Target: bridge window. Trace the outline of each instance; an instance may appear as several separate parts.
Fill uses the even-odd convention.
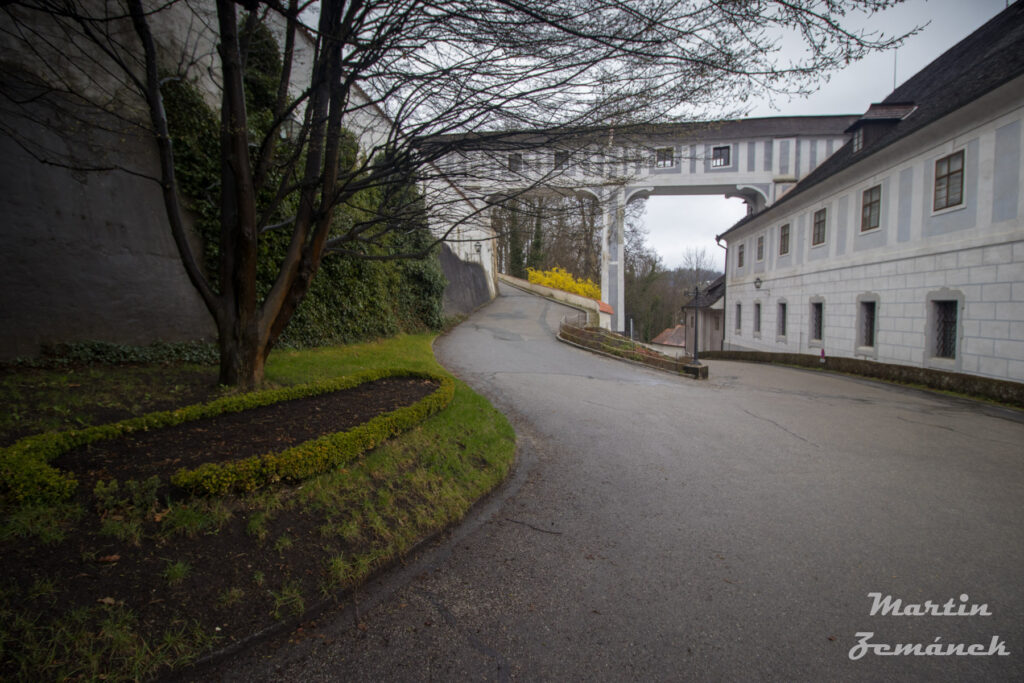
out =
[[[862,215],[861,230],[862,232],[878,228],[880,224],[880,214],[881,186],[879,185],[864,191],[862,197]]]
[[[567,168],[568,166],[570,156],[568,151],[554,151],[554,169],[559,170]]]
[[[780,229],[779,256],[788,255],[790,248],[790,224],[784,224]]]
[[[517,173],[522,171],[523,163],[523,157],[522,153],[510,153],[508,156],[508,169],[510,172]]]
[[[674,148],[670,147],[664,147],[656,149],[656,167],[663,168],[671,167],[675,166]]]
[[[812,246],[824,244],[826,237],[826,228],[827,212],[824,208],[815,212],[814,215],[812,237]]]
[[[933,211],[936,211],[961,204],[963,200],[963,176],[964,154],[962,150],[951,155],[942,158],[936,161]]]
[[[712,167],[726,167],[730,166],[730,160],[731,146],[719,146],[712,149]]]

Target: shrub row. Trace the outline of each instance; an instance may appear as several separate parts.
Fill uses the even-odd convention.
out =
[[[574,328],[563,324],[559,333],[560,338],[592,350],[622,358],[660,369],[683,374],[686,362],[671,358],[658,353],[645,347],[635,347],[630,340],[612,335],[602,330]]]
[[[43,346],[39,357],[16,359],[13,364],[17,366],[39,368],[58,368],[76,364],[105,364],[109,365],[183,362],[210,365],[216,365],[219,359],[217,344],[202,341],[180,342],[156,342],[146,346],[137,346],[100,341],[84,341]]]
[[[557,266],[548,271],[539,271],[532,268],[527,268],[528,282],[572,293],[600,301],[601,295],[600,285],[589,279],[584,280],[575,278],[572,274]]]
[[[376,417],[347,431],[329,434],[278,453],[270,453],[230,462],[206,463],[192,470],[181,469],[172,476],[171,483],[192,493],[222,495],[231,492],[247,492],[281,481],[299,481],[352,462],[360,455],[392,437],[414,426],[450,404],[454,395],[454,382],[449,378],[438,378],[442,385],[433,393],[416,403]]]
[[[176,425],[186,422],[273,404],[278,402],[318,395],[351,388],[363,383],[396,376],[421,377],[440,381],[441,387],[418,403],[379,417],[350,431],[359,430],[359,443],[371,443],[364,428],[373,423],[372,434],[382,434],[394,429],[402,429],[448,405],[454,392],[454,383],[450,378],[423,372],[392,368],[371,370],[323,382],[230,396],[207,403],[153,413],[115,423],[61,432],[46,433],[27,437],[0,451],[0,493],[19,503],[52,503],[65,499],[74,493],[77,483],[70,473],[62,472],[48,464],[54,458],[77,447],[141,431]],[[287,466],[281,465],[282,478],[301,478],[301,473],[314,470],[316,466],[302,465],[307,456],[298,451],[287,458]],[[261,480],[266,484],[276,475]],[[258,480],[255,474],[245,478]],[[304,447],[300,446],[290,450],[299,451]]]

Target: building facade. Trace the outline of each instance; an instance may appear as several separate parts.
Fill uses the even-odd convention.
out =
[[[742,220],[718,238],[728,243],[725,349],[853,357],[1024,382],[1024,232],[1021,181],[1024,176],[1024,15],[1018,2],[922,70],[848,128],[848,142],[772,206]]]

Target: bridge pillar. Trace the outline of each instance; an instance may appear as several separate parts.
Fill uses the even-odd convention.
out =
[[[603,208],[601,292],[602,300],[611,305],[614,310],[611,325],[613,331],[625,331],[624,276],[624,235],[625,191],[620,188],[612,188],[601,194]]]

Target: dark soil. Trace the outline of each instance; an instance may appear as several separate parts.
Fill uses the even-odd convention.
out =
[[[141,481],[155,475],[166,481],[179,468],[192,469],[204,463],[237,460],[261,454],[280,451],[327,434],[346,430],[379,415],[416,402],[431,393],[438,385],[429,379],[391,378],[363,384],[355,388],[318,396],[282,402],[237,413],[231,413],[96,443],[70,451],[55,459],[52,464],[75,475],[81,490],[92,491],[96,482],[112,479]]]
[[[437,388],[430,380],[392,378],[321,396],[291,401],[98,443],[61,456],[53,464],[74,472],[79,481],[76,502],[81,509],[79,521],[65,523],[65,538],[49,544],[12,538],[0,541],[0,587],[9,595],[19,595],[19,607],[60,623],[76,607],[95,608],[98,603],[131,610],[135,631],[154,644],[168,631],[196,627],[217,637],[216,649],[229,646],[300,612],[302,607],[286,600],[290,590],[302,594],[305,607],[324,596],[330,581],[324,558],[358,553],[375,539],[368,535],[352,540],[326,531],[340,512],[302,505],[271,511],[260,508],[255,500],[226,497],[218,502],[225,520],[212,521],[208,503],[167,498],[165,488],[153,505],[145,509],[101,510],[92,494],[96,481],[109,478],[142,480],[156,474],[164,483],[177,468],[280,450],[328,433],[345,430],[384,412],[416,402]],[[16,646],[0,657],[0,680],[15,675]],[[169,564],[184,561],[189,567],[186,578],[173,584],[166,577]],[[200,517],[193,525],[173,523],[175,513],[192,506]],[[110,525],[136,525],[137,536],[120,539],[111,534]],[[40,585],[53,587],[51,591],[38,591]]]

